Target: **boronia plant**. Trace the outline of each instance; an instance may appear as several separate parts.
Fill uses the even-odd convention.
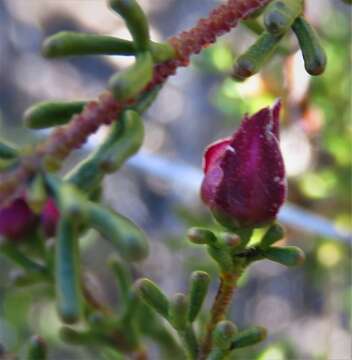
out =
[[[46,39],[42,50],[43,56],[49,59],[89,55],[109,55],[134,56],[135,62],[130,67],[113,75],[108,81],[106,90],[97,100],[64,102],[52,101],[35,104],[24,113],[24,125],[33,129],[55,128],[45,140],[31,148],[18,149],[4,141],[0,141],[0,251],[23,270],[13,281],[13,286],[29,286],[43,282],[53,289],[58,313],[62,322],[61,337],[66,342],[87,347],[96,346],[113,359],[133,358],[147,360],[149,352],[144,342],[145,337],[151,338],[160,348],[164,358],[203,360],[224,360],[238,349],[256,344],[265,338],[267,330],[255,325],[239,330],[226,316],[239,278],[253,262],[266,259],[288,266],[295,266],[303,263],[304,255],[300,249],[292,246],[281,247],[274,244],[284,237],[284,230],[276,221],[276,216],[285,199],[287,189],[284,166],[279,146],[280,101],[251,115],[245,115],[241,126],[234,134],[211,145],[206,149],[203,162],[204,176],[200,196],[224,230],[218,233],[205,228],[191,228],[187,234],[191,242],[206,247],[209,255],[218,265],[219,289],[210,309],[206,309],[207,323],[203,330],[195,327],[209,287],[210,277],[206,272],[196,271],[190,274],[188,293],[176,293],[169,299],[153,280],[145,278],[133,279],[129,263],[143,260],[148,254],[148,241],[142,230],[127,218],[103,204],[100,197],[104,176],[119,170],[126,160],[138,151],[143,142],[143,114],[152,103],[168,78],[180,67],[188,66],[192,55],[198,53],[241,22],[258,33],[256,42],[236,60],[231,77],[241,81],[258,72],[278,49],[286,34],[292,29],[298,40],[307,72],[312,75],[320,75],[326,67],[326,56],[315,31],[304,17],[304,0],[228,0],[215,8],[206,18],[200,19],[194,27],[161,43],[150,41],[148,20],[136,0],[109,0],[108,5],[114,13],[122,17],[134,40],[130,41],[108,36],[63,31]],[[85,271],[79,259],[79,239],[90,229],[96,229],[117,253],[107,263],[116,278],[122,302],[121,311],[117,314],[99,299],[86,283]],[[101,125],[110,125],[109,133],[103,142],[84,160],[63,176],[57,172],[69,154],[83,145],[89,135],[95,132]],[[33,335],[28,347],[27,360],[45,360],[48,350],[44,339]],[[265,236],[254,246],[249,246],[254,228],[266,227]]]

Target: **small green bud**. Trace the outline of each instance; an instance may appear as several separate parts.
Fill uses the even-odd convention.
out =
[[[254,345],[264,340],[267,336],[267,332],[265,328],[261,327],[252,327],[238,333],[235,337],[231,345],[231,349],[236,349]]]
[[[34,129],[39,129],[48,128],[61,125],[68,123],[74,114],[80,113],[83,109],[86,103],[85,101],[74,101],[70,102],[56,101],[47,101],[38,103],[27,109],[24,115],[24,123],[26,127]]]
[[[233,78],[237,80],[242,81],[258,72],[260,69],[273,54],[279,45],[280,40],[282,39],[282,35],[275,35],[268,32],[263,32],[259,37],[255,43],[242,55],[238,58],[234,66],[233,73]]]
[[[230,349],[232,343],[238,331],[236,326],[230,321],[225,320],[220,322],[216,325],[216,327],[213,333],[213,341],[215,346],[223,350],[226,350]]]
[[[266,232],[263,237],[260,243],[260,248],[265,249],[280,240],[284,237],[284,230],[282,226],[278,224],[274,224],[270,226],[270,227]]]
[[[293,246],[288,246],[286,247],[270,247],[263,252],[264,257],[272,261],[288,266],[296,266],[300,265],[304,262],[305,258],[304,252],[300,248]]]
[[[191,242],[197,244],[206,244],[210,245],[211,244],[215,244],[217,241],[217,239],[213,232],[207,229],[199,228],[195,227],[190,229],[189,230],[187,234],[187,235]]]
[[[302,17],[298,17],[294,22],[292,28],[296,35],[301,49],[304,60],[305,68],[308,73],[312,75],[319,75],[323,73],[326,67],[327,60],[326,53],[321,45],[317,34],[310,24]]]
[[[292,25],[295,19],[302,13],[303,9],[303,0],[274,0],[267,6],[264,12],[264,24],[267,30],[268,31],[274,34],[283,34],[287,32]]]
[[[109,87],[113,94],[116,100],[123,101],[131,99],[144,89],[147,84],[151,81],[153,72],[153,63],[151,54],[149,52],[139,53],[136,58],[136,62],[124,71],[119,72],[111,77],[109,81]]]
[[[149,32],[148,21],[142,9],[139,5],[136,0],[109,0],[109,4],[111,8],[115,11],[124,19],[129,30],[133,38],[136,50],[139,52],[143,52],[148,50],[150,45]]]
[[[30,360],[46,360],[47,358],[47,345],[43,338],[39,336],[33,336],[30,341],[29,347],[28,348],[27,359]]]
[[[156,284],[147,278],[143,278],[138,280],[135,285],[137,292],[147,304],[149,304],[151,307],[165,318],[168,319],[169,317],[169,310],[170,306],[168,298]]]
[[[207,294],[209,286],[210,280],[208,273],[201,271],[196,271],[192,273],[190,280],[190,303],[188,317],[189,321],[192,322],[195,320],[200,311]]]
[[[173,297],[170,302],[169,313],[169,319],[174,328],[178,330],[185,330],[187,326],[188,322],[189,300],[188,302],[187,296],[181,293],[176,293]]]

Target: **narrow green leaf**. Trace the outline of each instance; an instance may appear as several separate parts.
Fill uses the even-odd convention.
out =
[[[54,58],[89,55],[111,55],[134,56],[138,53],[135,45],[132,41],[109,36],[67,31],[61,31],[47,38],[43,43],[42,52],[43,56],[50,58]],[[153,58],[156,63],[163,62],[172,59],[175,55],[175,51],[173,47],[166,42],[164,43],[150,42],[150,49]]]
[[[79,320],[82,310],[82,300],[80,276],[80,270],[78,254],[77,222],[75,218],[63,213],[61,216],[58,226],[56,241],[56,260],[55,262],[56,292],[58,312],[60,316],[65,323],[73,323]]]
[[[275,35],[265,31],[259,37],[255,43],[242,55],[238,58],[234,66],[233,73],[233,78],[237,80],[242,81],[258,72],[261,68],[270,58],[278,47],[279,43],[282,38],[282,35]]]
[[[192,322],[195,320],[199,313],[206,297],[208,291],[210,280],[208,273],[201,271],[196,271],[192,273],[190,280],[190,303],[188,317],[189,321]]]
[[[283,34],[287,32],[290,28],[297,17],[302,14],[303,10],[303,0],[274,0],[267,6],[264,12],[264,24],[268,32],[275,34]]]
[[[263,254],[266,258],[275,262],[288,266],[296,266],[300,265],[304,262],[305,258],[304,252],[300,248],[293,246],[288,246],[286,247],[269,247]]]
[[[305,68],[308,73],[312,75],[319,75],[323,73],[326,67],[327,61],[326,53],[321,45],[317,34],[310,24],[302,17],[297,18],[292,27],[292,28],[296,35],[301,49],[304,60]]]
[[[73,115],[82,111],[86,103],[85,101],[74,101],[70,102],[58,101],[45,101],[34,105],[27,110],[24,115],[24,125],[29,128],[36,129],[40,129],[53,127],[61,125],[68,123]]]
[[[213,232],[207,229],[194,227],[194,228],[189,229],[187,235],[191,242],[197,244],[206,244],[208,245],[217,243],[217,239]]]
[[[91,202],[87,202],[86,208],[87,210],[87,220],[91,227],[95,229],[116,248],[121,256],[128,261],[139,261],[145,258],[148,254],[148,242],[143,232],[131,221],[125,217],[109,209]]]
[[[269,247],[273,244],[280,240],[284,237],[284,230],[282,226],[278,224],[273,224],[266,232],[261,240],[260,244],[260,248],[265,249]]]
[[[266,338],[267,334],[267,333],[266,329],[262,327],[256,326],[257,327],[252,327],[238,333],[235,337],[231,345],[231,350],[249,346],[254,345],[262,341]]]
[[[136,0],[109,0],[109,4],[111,8],[119,14],[124,20],[133,38],[136,49],[139,52],[143,52],[149,50],[149,32],[148,21],[142,9],[139,5]]]
[[[181,293],[178,293],[174,295],[170,301],[169,312],[169,319],[174,328],[178,330],[185,330],[187,326],[188,322],[189,301],[188,300],[186,295]]]
[[[132,282],[132,275],[128,268],[127,264],[122,262],[114,256],[114,257],[110,258],[108,262],[108,266],[112,271],[115,276],[117,282],[119,293],[124,303],[126,303],[128,298],[129,293]]]
[[[193,328],[191,324],[188,324],[185,329],[179,330],[177,331],[182,341],[187,352],[188,356],[189,359],[193,360],[197,359],[198,354],[199,350],[199,346],[197,338]]]
[[[145,88],[146,85],[151,81],[153,72],[153,62],[151,54],[149,52],[145,52],[137,55],[135,63],[125,70],[114,75],[113,75],[109,81],[109,87],[113,94],[115,98],[120,101],[124,101],[130,99],[134,97]]]
[[[84,191],[89,191],[97,187],[101,182],[105,174],[114,172],[120,168],[127,159],[139,150],[144,138],[144,128],[142,120],[135,111],[129,110],[124,112],[119,120],[112,125],[108,135],[100,146],[89,156],[66,175],[65,179]]]
[[[169,318],[169,310],[170,306],[168,298],[156,284],[150,280],[146,278],[142,278],[136,282],[135,287],[138,293],[147,304],[151,306],[154,310],[167,319]]]
[[[42,49],[43,56],[50,58],[54,58],[70,56],[95,55],[135,55],[135,49],[133,43],[130,41],[109,36],[105,36],[92,34],[66,31],[62,31],[49,37],[44,41]]]

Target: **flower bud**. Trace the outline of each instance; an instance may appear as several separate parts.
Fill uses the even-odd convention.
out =
[[[33,230],[36,224],[36,216],[29,207],[26,201],[22,198],[18,198],[6,207],[0,209],[0,235],[12,240],[19,240]]]
[[[217,220],[226,227],[233,230],[241,228],[252,228],[264,226],[274,221],[278,212],[284,201],[286,193],[286,183],[284,165],[279,146],[279,123],[280,101],[271,108],[264,108],[251,117],[246,116],[237,132],[231,137],[220,140],[210,145],[204,153],[203,167],[205,174],[201,188],[201,198],[210,209]]]

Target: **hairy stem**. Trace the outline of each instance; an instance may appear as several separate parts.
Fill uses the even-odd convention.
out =
[[[230,273],[221,273],[220,278],[220,283],[218,291],[211,309],[211,316],[207,326],[206,334],[203,341],[198,359],[201,360],[205,360],[210,352],[212,348],[212,334],[214,329],[219,321],[223,320],[224,317],[231,303],[232,296],[235,290],[236,286],[236,282],[240,276],[238,274]]]
[[[90,134],[94,133],[102,124],[110,124],[117,119],[119,113],[135,102],[135,98],[123,103],[115,100],[109,91],[101,96],[98,101],[92,101],[87,104],[81,113],[73,116],[69,124],[55,130],[44,143],[38,145],[30,155],[25,156],[16,168],[0,174],[0,205],[4,205],[21,194],[27,181],[41,168],[53,171],[59,169],[63,160],[75,149],[81,147]],[[211,12],[207,18],[200,19],[195,27],[170,39],[169,42],[175,50],[176,58],[154,66],[153,78],[144,91],[148,91],[161,84],[170,76],[175,74],[177,67],[187,66],[191,55],[199,53],[203,48],[215,42],[218,37],[229,31],[238,24],[238,21],[247,17],[270,0],[229,0],[224,4],[220,5]]]

